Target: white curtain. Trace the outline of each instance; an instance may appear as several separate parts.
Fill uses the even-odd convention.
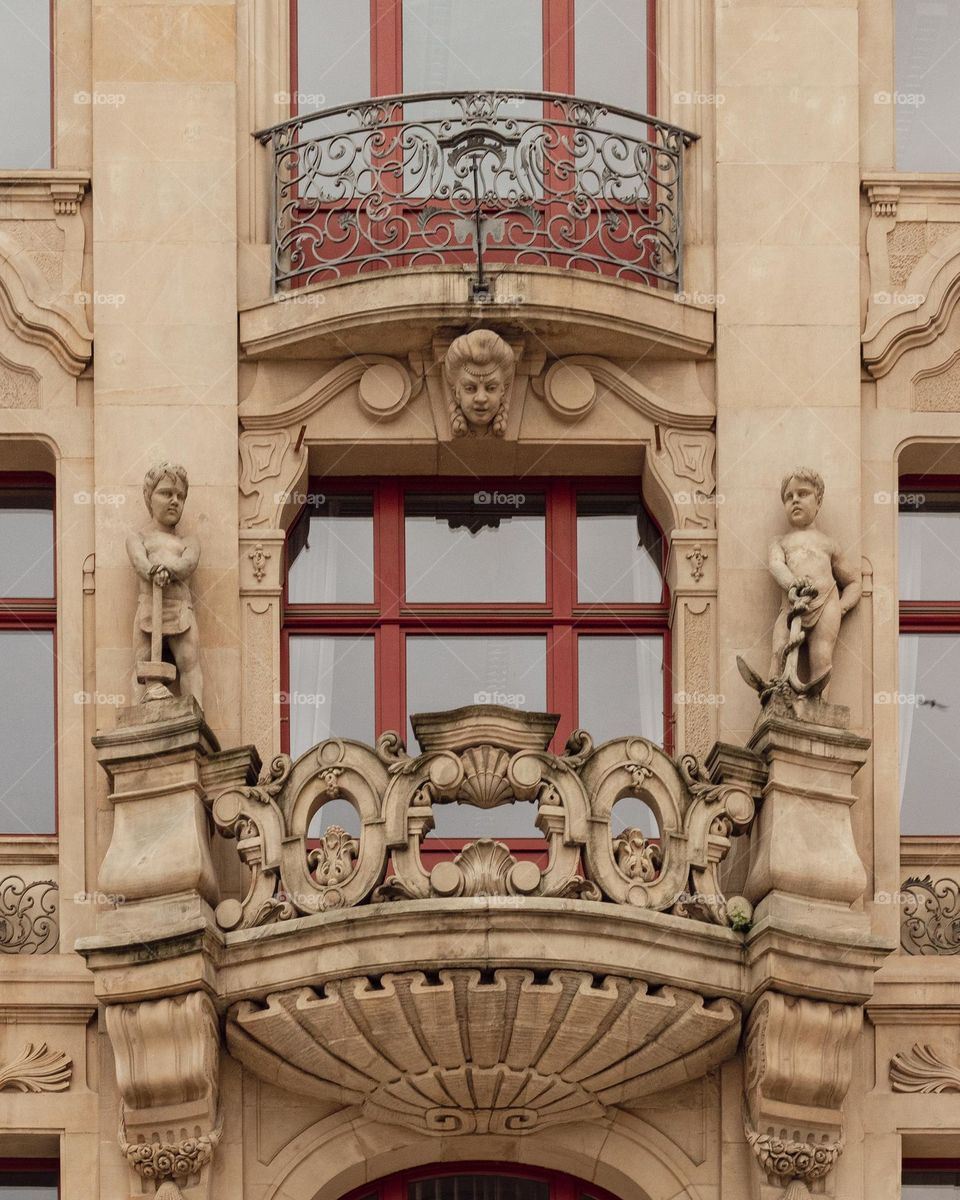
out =
[[[918,672],[920,636],[916,634],[899,636],[899,669],[898,694],[912,697],[911,701],[898,703],[899,733],[899,773],[900,801],[902,806],[906,781],[908,776],[908,765],[913,723],[916,710],[915,698],[918,691]],[[921,548],[922,540],[919,536],[910,537],[911,520],[899,521],[899,570],[900,594],[905,597],[919,597],[922,593],[922,571]]]

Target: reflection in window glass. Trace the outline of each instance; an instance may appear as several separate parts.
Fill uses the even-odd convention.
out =
[[[0,489],[0,596],[8,598],[48,598],[53,596],[53,549],[54,533],[52,492],[45,490],[15,489]]]
[[[0,786],[0,831],[13,834],[42,834],[55,832],[54,663],[54,636],[51,631],[29,630],[0,630],[0,661],[3,665],[3,685],[8,696],[16,702],[6,705],[0,727],[0,760],[4,765],[3,782]]]
[[[497,88],[542,91],[543,73],[542,0],[421,0],[403,0],[403,88],[404,92],[463,91]]]
[[[333,735],[372,744],[375,735],[374,676],[374,639],[369,637],[299,635],[289,638],[289,687],[290,753],[294,758]]]
[[[925,492],[906,489],[902,491],[898,530],[899,592],[900,600],[960,600],[960,493],[935,491]]]
[[[407,714],[447,710],[473,704],[500,704],[533,711],[543,711],[546,707],[546,639],[542,636],[490,635],[472,636],[408,636],[406,640],[407,654]],[[410,724],[407,746],[417,744]]]
[[[580,493],[577,497],[577,531],[578,599],[582,602],[607,603],[660,603],[662,596],[662,541],[659,533],[637,496]]]
[[[960,793],[960,750],[956,738],[957,716],[960,711],[960,636],[945,634],[901,634],[900,639],[899,688],[896,698],[899,708],[901,813],[901,832],[905,834],[947,834],[960,832],[960,815],[955,800]]]
[[[660,636],[618,636],[606,637],[581,635],[578,639],[579,683],[579,725],[590,733],[596,744],[615,737],[640,734],[659,745],[663,744],[663,642]]]
[[[364,0],[299,0],[297,16],[297,54],[298,78],[295,108],[298,112],[307,113],[368,98],[371,93],[370,5]]]
[[[290,603],[328,604],[337,603],[373,603],[374,597],[373,501],[371,496],[318,496],[311,496],[307,514],[296,525],[288,538],[288,597]]]
[[[52,166],[51,143],[50,12],[47,0],[5,0],[0,7],[0,46],[2,50],[2,70],[0,74],[0,94],[7,117],[0,127],[0,169],[44,169]],[[15,119],[10,119],[9,114],[16,114]]]
[[[895,69],[896,135],[896,167],[900,171],[949,172],[960,170],[960,142],[956,118],[960,75],[960,6],[951,0],[896,0]]]
[[[901,1192],[902,1200],[960,1200],[960,1170],[932,1170],[904,1168],[902,1175],[902,1185]]]
[[[507,493],[480,491],[462,494],[430,495],[408,495],[405,506],[406,596],[408,603],[435,602],[543,602],[545,598],[545,499],[542,493]]]
[[[648,38],[647,4],[645,0],[576,0],[574,41],[575,59],[575,94],[582,97],[602,100],[613,105],[643,112],[648,111],[647,74]]]
[[[57,1171],[5,1171],[0,1168],[0,1200],[57,1200],[58,1192]]]
[[[491,1174],[476,1175],[451,1175],[411,1182],[408,1187],[408,1200],[549,1200],[549,1187],[546,1182]]]
[[[434,829],[422,845],[428,850],[447,839],[541,839],[542,835],[535,825],[538,810],[537,805],[531,802],[516,802],[487,810],[460,804],[434,804]]]

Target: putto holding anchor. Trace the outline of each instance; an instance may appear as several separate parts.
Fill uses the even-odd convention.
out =
[[[784,592],[781,610],[774,629],[770,680],[763,680],[740,658],[737,662],[744,677],[759,693],[763,704],[775,693],[821,697],[830,679],[833,655],[843,616],[859,603],[862,589],[860,572],[846,559],[837,542],[817,527],[816,521],[824,496],[824,480],[811,468],[798,468],[783,478],[780,494],[791,529],[771,542],[768,568]],[[806,670],[801,678],[800,649],[805,646]]]

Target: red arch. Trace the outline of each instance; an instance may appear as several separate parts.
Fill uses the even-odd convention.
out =
[[[510,1178],[546,1183],[549,1188],[549,1200],[620,1200],[613,1193],[570,1174],[517,1163],[465,1160],[424,1165],[391,1174],[357,1188],[346,1194],[341,1200],[407,1200],[408,1188],[411,1183],[443,1177],[466,1175],[505,1176]]]

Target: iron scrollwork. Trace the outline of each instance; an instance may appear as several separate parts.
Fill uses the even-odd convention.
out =
[[[275,288],[307,285],[395,267],[477,264],[480,283],[486,263],[581,269],[653,286],[681,287],[683,151],[696,135],[653,117],[567,96],[533,92],[399,95],[298,116],[257,134],[272,150],[274,199],[273,266]]]
[[[59,927],[57,917],[58,885],[50,880],[26,881],[20,876],[8,876],[0,881],[0,953],[44,954],[56,948],[59,937]]]

